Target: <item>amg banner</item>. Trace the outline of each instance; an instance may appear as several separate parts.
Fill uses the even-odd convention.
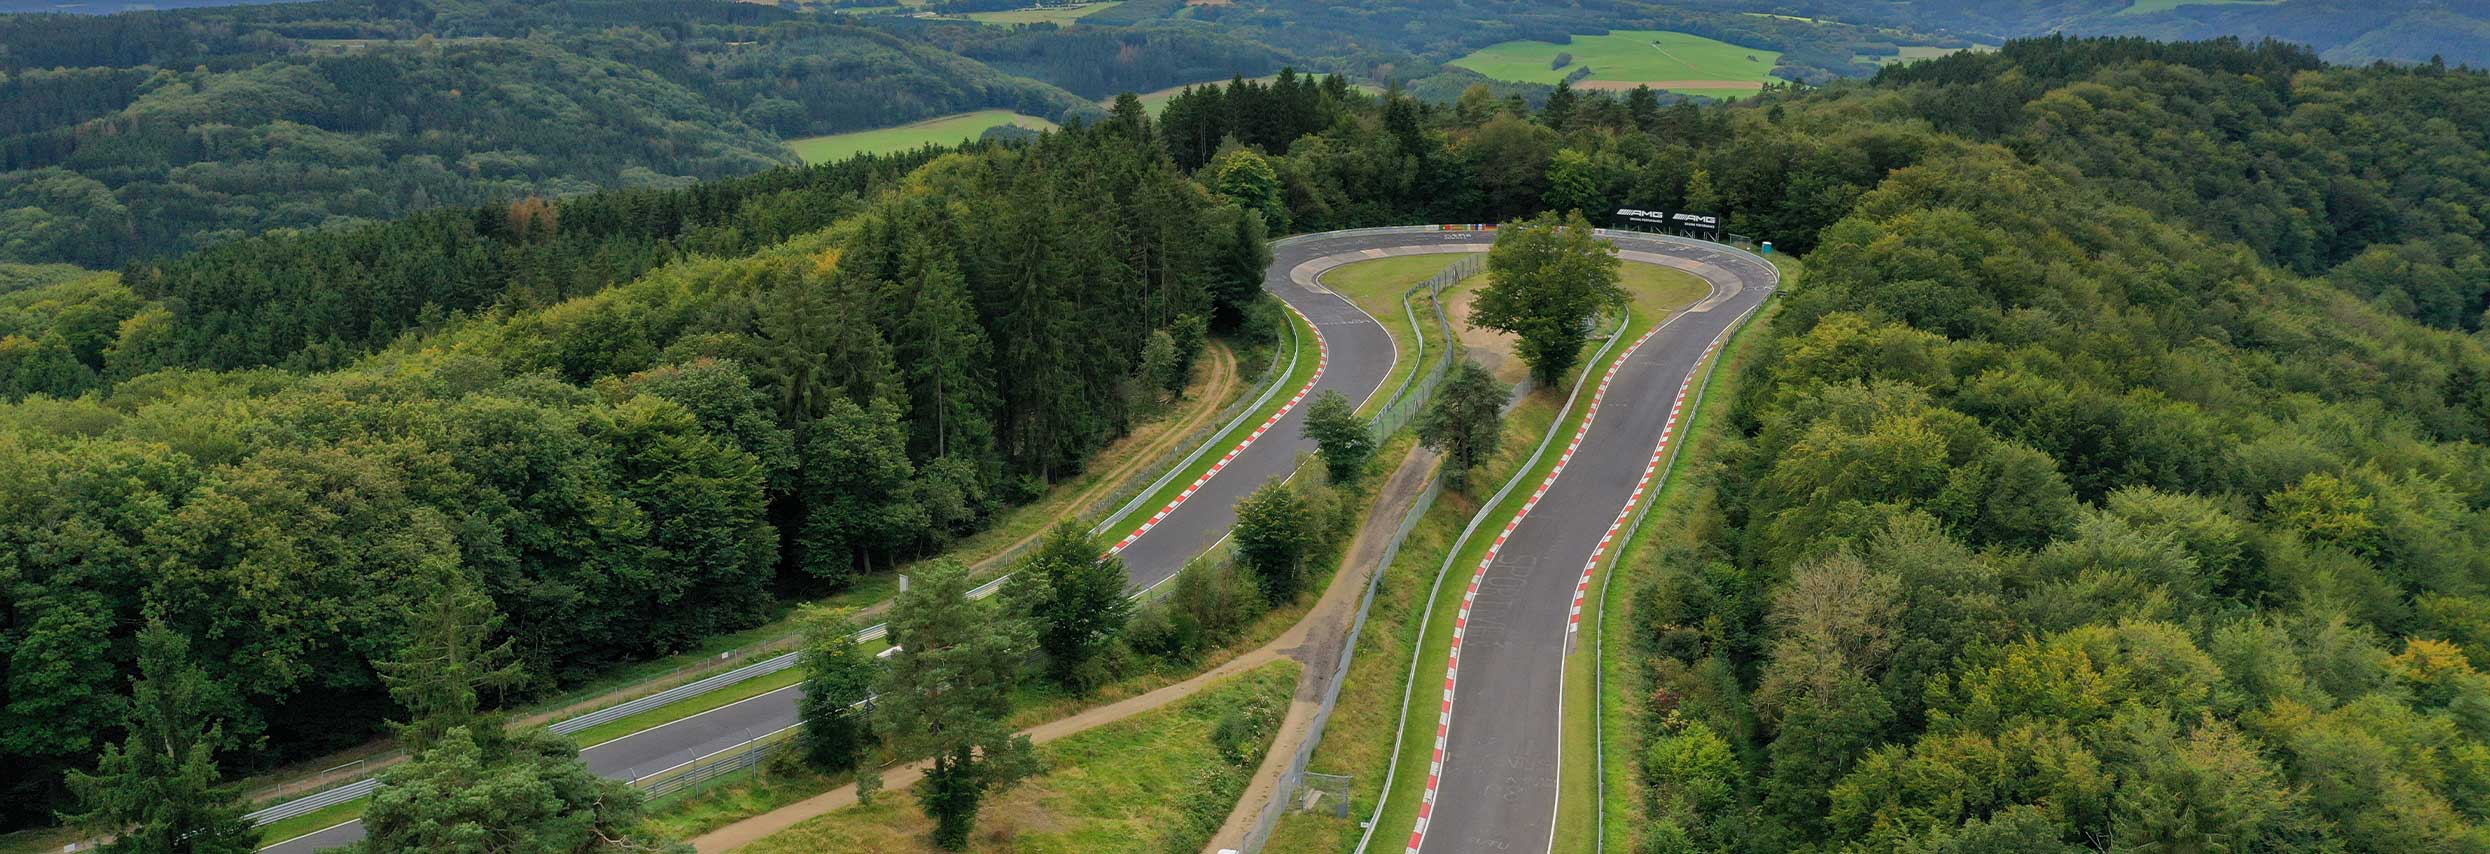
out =
[[[1716,214],[1626,207],[1615,210],[1614,219],[1620,227],[1655,228],[1671,232],[1684,232],[1717,239],[1721,231],[1721,218]]]

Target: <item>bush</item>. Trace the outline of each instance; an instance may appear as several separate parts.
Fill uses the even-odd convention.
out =
[[[1211,736],[1212,743],[1226,761],[1239,767],[1250,767],[1257,764],[1264,744],[1282,718],[1281,710],[1260,698],[1226,712],[1215,726]]]

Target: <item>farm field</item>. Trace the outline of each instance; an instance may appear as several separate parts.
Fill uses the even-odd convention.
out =
[[[1554,84],[1586,65],[1593,73],[1575,85],[1586,88],[1629,88],[1640,83],[1678,93],[1723,97],[1751,94],[1773,79],[1768,74],[1781,55],[1776,51],[1748,48],[1685,33],[1650,30],[1622,30],[1596,36],[1575,36],[1569,44],[1525,40],[1500,43],[1469,54],[1451,63],[1500,80]],[[1563,67],[1552,67],[1558,53],[1571,53],[1573,61]]]
[[[1107,2],[1087,3],[1067,6],[1057,6],[988,12],[968,13],[965,18],[989,24],[1008,25],[1047,22],[1070,26],[1081,17],[1120,5],[1121,0],[1111,0]]]
[[[1969,48],[1956,48],[1916,45],[1900,46],[1898,54],[1884,55],[1854,54],[1854,61],[1880,65],[1889,65],[1902,64],[1920,60],[1940,57],[1967,50],[1979,51],[1995,49],[1987,46],[1977,46]]]
[[[841,159],[861,153],[883,153],[909,150],[928,144],[951,144],[974,139],[991,127],[1008,124],[1034,129],[1052,129],[1056,125],[1047,119],[996,109],[948,116],[895,127],[813,137],[788,141],[787,146],[807,163],[819,163]]]
[[[2136,0],[2131,6],[2120,11],[2118,15],[2140,15],[2167,11],[2189,5],[2231,5],[2235,4],[2256,5],[2276,5],[2282,0]]]

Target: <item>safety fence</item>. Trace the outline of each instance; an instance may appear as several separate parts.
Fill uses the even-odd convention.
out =
[[[1387,404],[1379,410],[1374,420],[1376,435],[1388,436],[1413,422],[1434,391],[1462,354],[1448,317],[1443,310],[1442,292],[1484,268],[1484,256],[1477,254],[1462,255],[1450,266],[1404,293],[1402,301],[1413,330],[1418,332],[1419,350],[1414,357],[1424,366],[1413,372],[1413,379],[1406,381]],[[1430,360],[1426,352],[1429,335],[1417,314],[1416,299],[1421,292],[1426,293],[1436,330],[1433,336],[1446,343],[1435,348],[1441,351]]]
[[[1344,684],[1360,637],[1387,570],[1397,558],[1404,543],[1441,494],[1447,482],[1447,474],[1439,469],[1406,513],[1379,556],[1336,665],[1325,685],[1323,698],[1310,721],[1308,734],[1292,755],[1273,793],[1243,840],[1243,852],[1261,852],[1280,818],[1301,805],[1301,794],[1312,777],[1329,778],[1325,791],[1334,795],[1340,815],[1346,816],[1348,780],[1336,775],[1315,775],[1308,771],[1313,752],[1319,746]],[[1483,270],[1484,256],[1473,254],[1463,256],[1438,274],[1408,289],[1403,296],[1404,309],[1419,337],[1419,359],[1427,366],[1406,383],[1374,418],[1377,436],[1388,436],[1408,425],[1428,402],[1441,380],[1465,353],[1442,306],[1442,291]],[[1429,361],[1424,349],[1430,338],[1417,314],[1416,299],[1423,292],[1428,296],[1439,353]],[[1431,228],[1394,229],[1390,232],[1438,230]]]
[[[1272,796],[1245,837],[1242,850],[1248,854],[1262,851],[1280,818],[1295,807],[1308,774],[1308,766],[1335,709],[1361,635],[1386,572],[1398,555],[1400,548],[1443,491],[1447,477],[1439,470],[1402,520],[1377,562],[1362,597],[1358,612],[1324,692],[1322,701],[1311,719],[1308,734],[1291,757]]]
[[[256,827],[305,815],[367,796],[377,788],[377,778],[365,778],[271,806],[245,815]]]
[[[1201,432],[1223,435],[1271,401],[1296,371],[1298,327],[1290,323],[1288,344],[1274,352],[1258,396],[1229,406],[1204,429],[1174,447],[1193,445],[1193,450],[1148,485],[1129,492],[1127,500],[1092,531],[1095,536],[1117,524],[1209,451],[1213,443],[1195,440]],[[677,687],[553,723],[548,729],[568,735],[791,668],[798,663],[798,653],[787,652]],[[1405,384],[1375,419],[1379,435],[1387,435],[1411,422],[1451,365],[1460,348],[1448,346],[1419,379]],[[264,808],[245,816],[259,827],[369,796],[377,788],[378,778],[367,777]],[[764,742],[764,736],[686,767],[710,768],[699,779],[673,785],[669,792],[760,763],[768,752],[788,743],[785,738]],[[1273,245],[1364,235],[1450,231],[1493,231],[1494,225],[1464,225],[1383,227],[1294,236],[1273,241]],[[1413,298],[1422,289],[1432,297],[1476,271],[1483,261],[1477,256],[1467,256],[1449,269],[1404,293],[1404,306],[1416,324]],[[1008,573],[973,588],[968,595],[978,600],[997,593],[1009,578]],[[1446,342],[1455,341],[1439,299],[1430,299],[1438,327]],[[887,637],[887,625],[877,624],[860,631],[855,638],[866,643]],[[1394,555],[1412,522],[1406,521],[1389,548]],[[1357,621],[1362,625],[1374,591],[1371,584]],[[1336,683],[1320,715],[1326,720],[1337,693]],[[1440,476],[1423,500],[1430,503],[1441,488]],[[1230,559],[1224,551],[1203,556],[1210,562]],[[1424,503],[1409,516],[1410,521],[1423,514]],[[1281,369],[1280,352],[1290,354],[1285,367]],[[1292,766],[1302,775],[1303,755]],[[1133,593],[1136,598],[1151,595],[1153,589]],[[770,735],[792,733],[792,727]]]
[[[682,765],[631,781],[631,785],[640,788],[652,799],[683,793],[708,782],[760,765],[769,760],[772,754],[795,743],[800,726],[790,726],[754,735],[743,743]]]

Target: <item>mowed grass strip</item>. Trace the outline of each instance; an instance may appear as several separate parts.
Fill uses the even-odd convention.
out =
[[[357,798],[296,817],[260,826],[260,846],[265,847],[361,818],[370,802],[368,798]]]
[[[1266,708],[1275,724],[1287,705],[1301,666],[1285,658],[1215,684],[1180,702],[1039,746],[1047,771],[987,802],[968,850],[974,852],[1148,852],[1197,850],[1208,841],[1240,794],[1269,743],[1268,735],[1241,764],[1222,758],[1210,735],[1228,711],[1252,704]],[[744,850],[757,853],[831,851],[930,852],[930,824],[910,792],[884,792],[871,804],[841,809],[806,821]]]
[[[1711,479],[1707,471],[1725,443],[1735,438],[1726,417],[1744,365],[1758,355],[1757,340],[1769,341],[1769,321],[1778,304],[1766,304],[1724,343],[1721,353],[1696,369],[1697,381],[1689,391],[1692,412],[1663,466],[1660,485],[1644,523],[1593,579],[1592,594],[1585,603],[1586,632],[1598,636],[1605,647],[1604,658],[1588,642],[1566,659],[1560,810],[1556,826],[1556,850],[1587,850],[1596,846],[1602,806],[1597,780],[1604,769],[1608,784],[1604,806],[1607,838],[1628,851],[1640,811],[1633,758],[1641,749],[1632,708],[1640,678],[1634,668],[1629,601],[1638,578],[1654,570],[1651,564],[1666,547],[1691,542],[1698,536],[1697,516],[1708,507]],[[1600,728],[1605,730],[1607,763],[1594,762],[1601,745]],[[1606,694],[1600,694],[1594,669],[1605,672]],[[1782,265],[1786,282],[1797,278],[1793,265]],[[1609,573],[1624,572],[1610,589]],[[1594,703],[1602,703],[1602,716],[1593,715]]]
[[[1373,396],[1359,408],[1360,414],[1370,416],[1388,401],[1418,369],[1420,331],[1412,328],[1408,310],[1401,299],[1410,288],[1447,269],[1467,255],[1461,254],[1423,254],[1381,258],[1346,264],[1325,272],[1320,280],[1324,286],[1356,304],[1382,324],[1395,342],[1396,364]],[[1430,298],[1422,294],[1410,300],[1418,313],[1418,323],[1430,334],[1435,333]],[[1431,342],[1423,358],[1431,364],[1440,354],[1441,342]]]
[[[1350,818],[1342,819],[1307,812],[1284,815],[1266,850],[1346,850],[1364,832],[1359,823],[1375,809],[1390,762],[1396,726],[1408,727],[1390,802],[1376,829],[1377,839],[1400,840],[1414,821],[1432,743],[1436,694],[1420,693],[1403,706],[1414,650],[1421,679],[1439,674],[1449,651],[1452,625],[1463,590],[1490,543],[1561,456],[1554,447],[1520,476],[1520,485],[1489,513],[1447,571],[1444,556],[1485,498],[1513,478],[1556,422],[1566,395],[1594,370],[1604,372],[1634,338],[1708,292],[1709,285],[1682,270],[1629,262],[1620,271],[1621,282],[1634,297],[1621,342],[1600,361],[1579,365],[1565,389],[1534,391],[1508,415],[1498,455],[1472,473],[1465,491],[1447,490],[1414,529],[1383,580],[1331,723],[1308,768],[1314,772],[1352,775]],[[1571,436],[1589,406],[1587,393],[1563,413],[1560,442]],[[1446,572],[1430,603],[1427,595],[1440,570]],[[1585,359],[1598,350],[1598,341],[1586,345]],[[1417,637],[1424,617],[1426,636]]]
[[[1106,520],[1107,526],[1099,537],[1108,544],[1119,542],[1144,520],[1163,508],[1281,407],[1287,405],[1290,397],[1311,379],[1320,360],[1313,329],[1294,313],[1283,311],[1296,335],[1295,365],[1281,381],[1277,393],[1208,443],[1208,449],[1128,513]],[[1284,441],[1285,437],[1266,434],[1262,441]],[[1283,356],[1279,365],[1286,370],[1289,362]],[[1262,386],[1252,389],[1259,396]]]
[[[612,721],[574,733],[573,738],[583,749],[683,719],[797,684],[803,680],[803,670],[797,666],[782,670]],[[867,645],[877,651],[887,645],[875,642]]]
[[[986,129],[1007,124],[1038,130],[1053,129],[1057,125],[1046,119],[998,109],[992,109],[936,118],[900,126],[791,140],[786,145],[805,162],[813,164],[834,161],[864,153],[888,153],[912,150],[928,145],[950,145],[977,139]]]
[[[1554,84],[1587,65],[1592,75],[1575,85],[1626,88],[1640,83],[1679,93],[1715,96],[1750,95],[1772,79],[1769,74],[1781,54],[1776,51],[1745,47],[1685,33],[1654,30],[1621,30],[1602,35],[1576,35],[1569,44],[1525,40],[1504,42],[1478,50],[1451,63],[1499,80]],[[1556,68],[1552,61],[1560,53],[1572,54],[1572,63]]]

